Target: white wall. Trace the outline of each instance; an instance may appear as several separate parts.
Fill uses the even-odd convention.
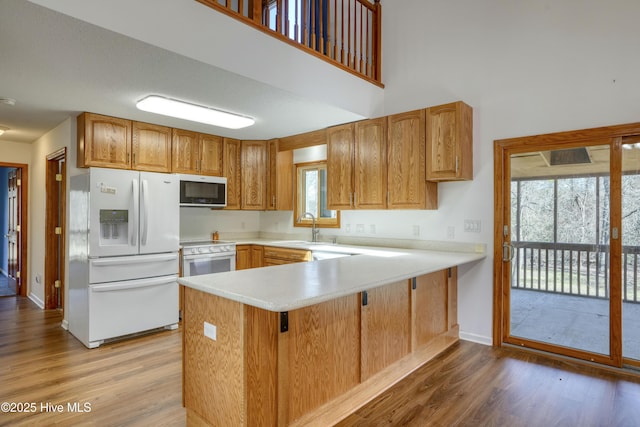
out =
[[[626,0],[599,1],[569,0],[557,2],[487,0],[483,1],[405,0],[401,2],[385,2],[383,6],[383,56],[386,114],[463,99],[474,108],[474,182],[441,185],[440,208],[436,214],[425,213],[429,237],[441,238],[443,229],[450,225],[456,226],[456,237],[467,241],[467,233],[459,233],[464,218],[482,219],[482,232],[473,236],[493,246],[493,141],[497,139],[633,122],[640,118],[640,56],[629,54],[636,51],[640,33],[635,20],[640,14],[640,3]],[[460,279],[459,312],[462,336],[483,341],[490,340],[492,320],[492,256],[480,264],[463,269]]]
[[[46,175],[46,159],[48,155],[53,153],[66,146],[68,163],[67,168],[67,188],[69,184],[68,177],[75,173],[76,145],[76,124],[74,118],[69,118],[37,140],[32,145],[32,150],[30,174],[29,221],[29,256],[30,262],[28,278],[28,293],[30,298],[42,306],[44,299],[44,282],[45,241]],[[73,214],[73,210],[67,205],[67,230],[68,228],[68,218]],[[67,277],[64,278],[64,284],[68,283],[68,259],[65,260]]]

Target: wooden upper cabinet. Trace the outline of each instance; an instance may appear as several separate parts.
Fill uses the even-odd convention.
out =
[[[227,178],[227,204],[226,209],[241,209],[241,141],[239,140],[228,138],[223,138],[223,176]]]
[[[265,210],[267,207],[267,170],[268,164],[267,141],[242,141],[241,148],[241,165],[240,169],[241,173],[241,209],[248,210]]]
[[[332,210],[349,209],[353,209],[353,169],[354,147],[354,123],[329,128],[326,133],[327,155],[327,207]]]
[[[131,148],[132,122],[128,120],[90,113],[83,113],[77,117],[77,135],[78,141],[77,166],[82,168],[91,166],[127,169],[131,169]]]
[[[172,164],[171,171],[175,173],[198,174],[198,162],[200,157],[199,142],[199,133],[190,131],[177,129],[173,129],[172,136]]]
[[[135,170],[155,172],[171,172],[171,128],[152,124],[137,122],[132,122],[132,168]]]
[[[388,137],[387,141],[388,159],[388,208],[401,209],[437,209],[437,183],[426,181],[425,166],[425,109],[388,116]]]
[[[267,142],[268,146],[268,176],[267,199],[267,210],[293,210],[293,193],[294,189],[293,170],[293,150],[279,151],[279,140],[275,139]]]
[[[223,138],[218,136],[198,133],[184,130],[174,129],[172,141],[172,172],[178,173],[223,176],[222,164],[223,152]]]
[[[386,209],[387,203],[387,117],[376,118],[355,123],[354,175],[354,206],[359,209]]]
[[[426,128],[427,136],[426,179],[437,181],[473,180],[473,150],[472,146],[473,130],[472,108],[462,101],[428,108]]]
[[[222,176],[223,174],[223,138],[219,136],[204,134],[199,134],[199,173],[203,175]]]

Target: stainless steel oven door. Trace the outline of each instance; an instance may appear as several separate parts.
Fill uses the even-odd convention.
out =
[[[235,252],[226,252],[224,253],[187,255],[183,256],[183,277],[193,276],[230,271],[235,271],[235,261],[236,257]]]

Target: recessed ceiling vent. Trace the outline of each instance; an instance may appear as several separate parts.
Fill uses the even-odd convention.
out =
[[[568,165],[587,164],[593,163],[589,154],[589,153],[585,147],[581,147],[579,148],[549,151],[548,156],[549,154],[548,161],[550,166]]]

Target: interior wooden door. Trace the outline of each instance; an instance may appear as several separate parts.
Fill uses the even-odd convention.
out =
[[[6,236],[8,240],[8,286],[15,293],[19,292],[19,287],[20,258],[19,256],[20,252],[19,225],[19,195],[18,182],[20,173],[20,169],[12,169],[8,175],[8,231]]]

